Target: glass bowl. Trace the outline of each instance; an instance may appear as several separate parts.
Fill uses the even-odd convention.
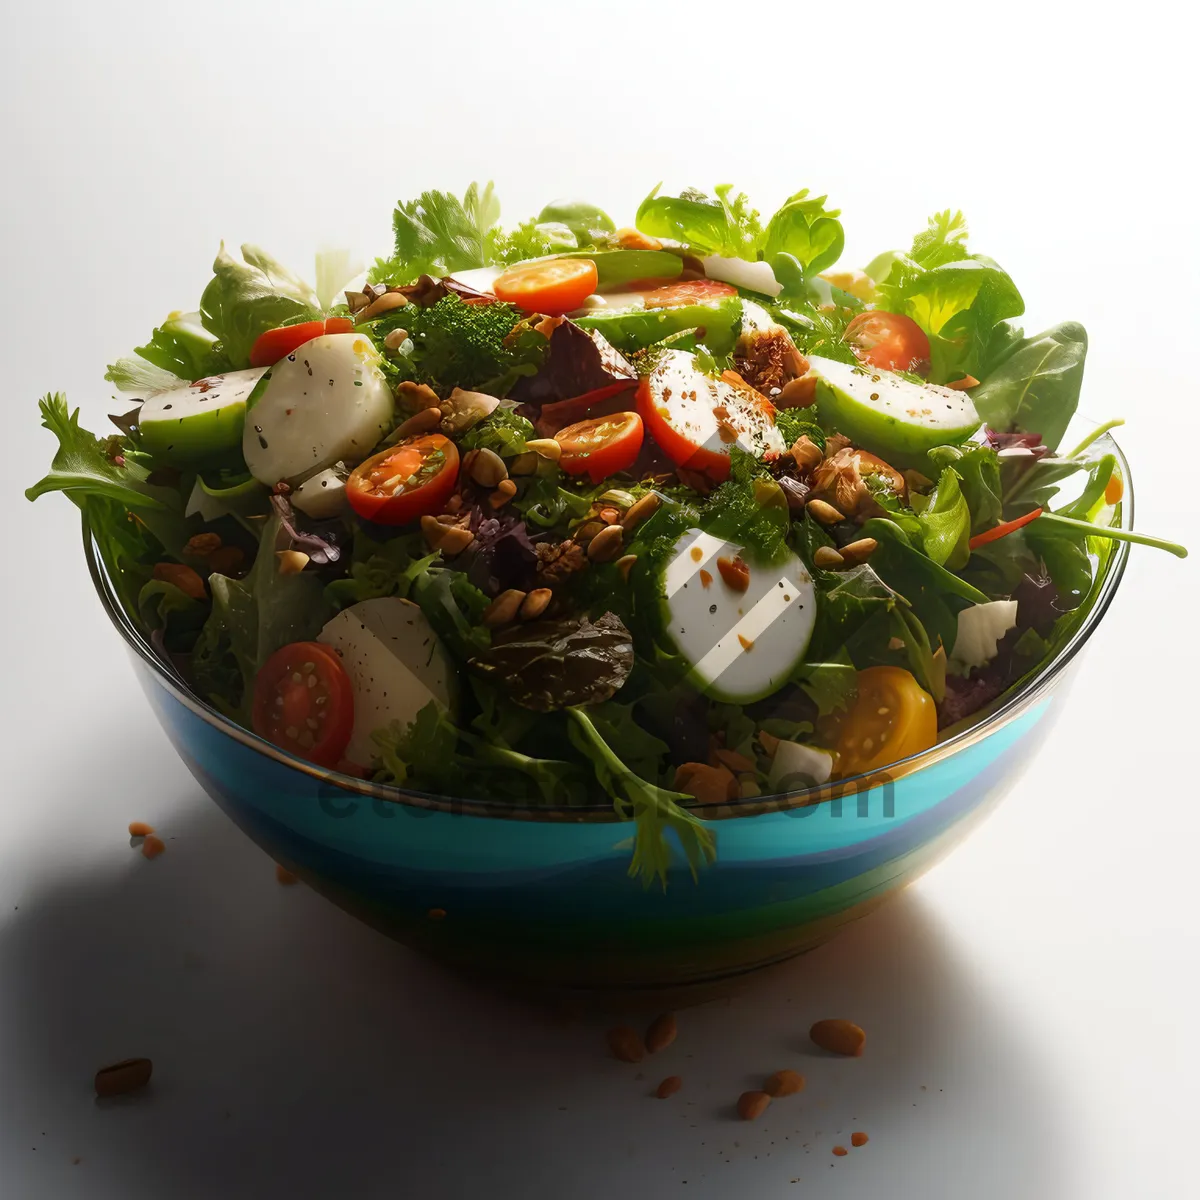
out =
[[[518,808],[493,802],[421,794],[354,778],[301,760],[239,726],[198,698],[127,617],[85,526],[85,549],[96,591],[129,649],[141,686],[178,753],[209,795],[259,847],[337,905],[391,937],[458,967],[564,990],[647,991],[708,984],[771,965],[822,943],[848,922],[866,915],[941,859],[985,817],[1023,772],[1054,725],[1079,653],[1105,614],[1123,574],[1130,545],[1117,542],[1080,625],[1052,661],[1014,694],[1003,697],[963,731],[873,777],[846,780],[783,795],[696,809],[716,831],[718,859],[693,879],[681,855],[672,863],[667,888],[645,888],[627,874],[632,831],[599,796],[592,806]],[[1127,488],[1113,522],[1131,529],[1134,508],[1128,463],[1108,438]]]

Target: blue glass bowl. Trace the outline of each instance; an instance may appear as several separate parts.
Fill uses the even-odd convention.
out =
[[[1073,662],[1107,610],[1125,568],[1129,545],[1117,543],[1076,633],[1039,675],[966,729],[879,775],[731,805],[698,808],[716,832],[718,858],[694,882],[682,857],[672,865],[667,889],[645,889],[628,875],[631,831],[601,798],[591,807],[517,809],[492,802],[422,795],[349,777],[304,761],[242,729],[195,696],[124,613],[87,530],[84,544],[97,592],[130,649],[143,690],[180,755],[207,792],[261,848],[343,909],[400,941],[456,965],[565,989],[655,989],[707,983],[764,967],[816,946],[852,919],[867,914],[949,852],[998,802],[1045,740],[1061,707]],[[1133,512],[1129,468],[1113,443],[1127,490],[1113,520],[1131,528]]]

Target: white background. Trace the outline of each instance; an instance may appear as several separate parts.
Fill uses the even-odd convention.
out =
[[[20,494],[51,456],[33,404],[46,389],[64,389],[96,429],[109,409],[103,365],[144,338],[170,308],[194,306],[220,239],[257,241],[301,269],[319,242],[385,254],[394,199],[493,177],[512,221],[558,194],[584,193],[627,221],[648,188],[736,180],[767,211],[800,185],[827,191],[843,207],[849,264],[906,242],[935,208],[962,206],[977,247],[1005,264],[1027,297],[1029,329],[1077,317],[1091,333],[1084,406],[1095,417],[1126,416],[1121,439],[1135,466],[1139,527],[1197,546],[1195,361],[1199,278],[1193,6],[932,5],[447,3],[21,4],[5,1],[0,57],[5,445],[3,734],[8,771],[0,807],[0,1193],[8,1200],[159,1197],[780,1196],[1099,1200],[1195,1195],[1195,1083],[1198,1064],[1196,696],[1195,563],[1136,549],[1124,586],[1084,662],[1064,721],[1017,791],[966,846],[887,910],[738,998],[682,1014],[677,1046],[638,1072],[604,1057],[602,1016],[566,1022],[451,981],[299,888],[279,888],[270,863],[201,794],[154,723],[86,579],[74,508],[56,496],[29,507]],[[752,1126],[731,1120],[730,1103],[761,1074],[788,1064],[807,1073],[810,1087]],[[97,1106],[89,1082],[98,1065],[142,1053],[156,1062],[153,1090],[124,1105]],[[827,1014],[857,1018],[871,1038],[864,1059],[840,1063],[806,1056],[807,1024]],[[172,841],[153,864],[128,847],[128,820],[150,820]],[[683,1075],[685,1090],[664,1104],[647,1093],[667,1073]],[[872,1142],[841,1160],[829,1151],[858,1127]]]

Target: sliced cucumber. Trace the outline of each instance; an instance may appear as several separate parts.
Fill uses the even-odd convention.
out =
[[[598,309],[575,317],[577,323],[587,329],[596,329],[613,345],[624,352],[632,352],[649,346],[672,334],[685,330],[700,328],[704,330],[702,341],[715,355],[732,352],[741,323],[742,303],[738,296],[730,295],[713,304],[696,304],[657,309],[615,308],[611,310]]]
[[[793,554],[777,566],[750,566],[747,590],[738,592],[725,581],[717,560],[738,558],[740,546],[694,528],[684,533],[661,573],[659,585],[664,637],[691,665],[689,679],[697,689],[716,699],[743,704],[768,696],[783,686],[804,655],[813,631],[817,607],[814,583],[803,563]]]
[[[371,734],[395,721],[405,728],[430,701],[449,711],[455,704],[457,676],[456,666],[419,607],[406,599],[387,597],[363,601],[339,613],[326,624],[317,638],[337,653],[350,678],[354,693],[354,728],[344,756],[351,761],[367,768],[379,754]]]
[[[875,453],[897,466],[920,465],[926,452],[938,445],[961,444],[980,428],[981,421],[967,393],[935,385],[916,383],[891,372],[810,355],[809,364],[817,376],[817,410],[821,425],[849,436],[855,445]]]
[[[242,447],[247,466],[255,477],[270,486],[279,481],[297,482],[341,460],[354,465],[363,459],[391,427],[395,401],[379,366],[380,356],[369,339],[360,333],[324,334],[301,346],[274,366],[265,388],[251,408],[243,434]]]
[[[145,448],[157,457],[176,465],[201,465],[214,462],[235,452],[242,441],[247,401],[265,373],[267,368],[252,368],[209,377],[188,385],[153,394],[143,403],[138,416],[138,424]]]

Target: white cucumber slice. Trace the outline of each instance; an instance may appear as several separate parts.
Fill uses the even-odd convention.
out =
[[[801,560],[791,553],[780,565],[749,566],[749,585],[743,592],[729,586],[721,575],[718,559],[739,557],[741,546],[693,528],[681,537],[661,576],[661,600],[666,638],[691,665],[690,678],[695,687],[714,698],[743,704],[763,698],[783,686],[806,651],[815,623],[817,604],[814,583]]]
[[[265,387],[249,411],[241,444],[248,469],[257,479],[271,487],[280,480],[295,483],[341,460],[353,464],[362,460],[391,427],[395,403],[379,365],[380,357],[370,340],[362,333],[324,334],[307,342],[274,366]]]

